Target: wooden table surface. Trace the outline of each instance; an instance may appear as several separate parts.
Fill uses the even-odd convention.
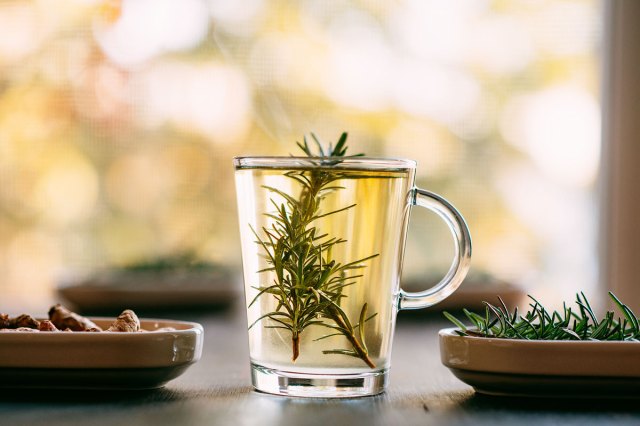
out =
[[[5,391],[0,393],[0,425],[156,425],[165,424],[188,425],[319,425],[326,426],[349,425],[532,425],[565,425],[640,424],[640,401],[561,400],[523,399],[481,396],[457,379],[440,363],[436,331],[449,325],[438,317],[401,313],[395,337],[391,371],[391,383],[387,392],[379,396],[342,400],[287,398],[254,392],[250,385],[246,331],[246,322],[241,313],[237,309],[213,314],[181,315],[173,314],[172,318],[200,321],[205,327],[205,345],[202,359],[184,374],[161,389],[152,391],[115,393],[56,391]]]

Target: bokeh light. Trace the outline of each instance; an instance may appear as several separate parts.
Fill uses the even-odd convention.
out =
[[[349,130],[353,151],[378,156],[415,158],[419,163],[417,184],[447,196],[466,215],[474,240],[474,269],[520,285],[552,301],[595,286],[596,275],[594,190],[598,173],[600,144],[598,52],[601,8],[598,0],[493,1],[439,0],[360,1],[196,0],[9,0],[0,4],[0,125],[0,293],[15,305],[41,308],[45,301],[53,301],[60,275],[186,252],[238,269],[240,259],[231,158],[239,154],[288,155],[304,132],[315,131],[328,141]],[[439,274],[448,267],[450,236],[427,218],[415,217],[409,237],[405,276],[418,279]]]
[[[534,94],[515,98],[506,106],[502,120],[502,133],[506,140],[525,151],[541,171],[558,183],[582,187],[588,187],[594,183],[600,160],[600,115],[598,103],[592,94],[578,88],[566,86],[553,86]]]
[[[197,131],[219,143],[232,143],[242,138],[248,129],[250,113],[250,92],[243,73],[232,67],[214,63],[192,64],[181,62],[165,63],[150,68],[136,77],[132,83],[132,90],[139,92],[139,111],[142,121],[154,126],[162,126],[169,123],[188,132]]]
[[[104,21],[96,21],[95,27],[95,36],[104,51],[115,63],[127,67],[139,65],[155,56],[167,51],[179,51],[191,49],[198,45],[206,35],[209,23],[207,10],[204,0],[123,0],[119,17],[114,22]]]

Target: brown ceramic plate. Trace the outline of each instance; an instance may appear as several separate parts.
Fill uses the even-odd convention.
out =
[[[201,357],[203,342],[203,329],[201,325],[190,322],[146,319],[141,321],[141,327],[149,332],[127,333],[104,332],[100,333],[80,332],[0,332],[0,388],[59,388],[82,389],[145,389],[156,388],[177,377]],[[104,328],[112,323],[114,319],[92,318],[95,323]],[[171,326],[174,331],[152,331]]]
[[[640,397],[640,342],[548,341],[536,341],[459,336],[453,328],[441,330],[439,334],[441,361],[461,380],[474,388],[479,393],[495,395],[548,397],[588,397],[601,398]]]
[[[126,306],[135,310],[182,308],[201,308],[228,305],[238,296],[240,287],[234,275],[222,269],[190,271],[182,268],[177,270],[140,271],[113,270],[82,278],[64,279],[58,291],[63,298],[73,304],[74,308],[84,311],[106,311]]]
[[[526,305],[526,293],[523,289],[516,285],[493,278],[493,277],[482,275],[465,279],[462,285],[452,294],[444,300],[431,307],[427,308],[427,311],[460,310],[464,308],[471,310],[484,310],[484,301],[494,304],[500,304],[498,296],[510,307]],[[431,278],[423,280],[414,278],[403,282],[401,287],[405,290],[410,291],[420,291],[433,285],[437,280]]]

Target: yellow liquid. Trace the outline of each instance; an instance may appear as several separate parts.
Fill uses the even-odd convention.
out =
[[[354,285],[345,287],[340,305],[353,325],[357,324],[363,304],[368,303],[368,315],[378,314],[365,324],[365,341],[375,370],[388,368],[396,311],[396,304],[409,208],[408,197],[413,180],[412,170],[390,171],[339,170],[340,178],[329,185],[343,187],[332,192],[321,201],[320,214],[357,204],[353,208],[313,221],[312,225],[330,237],[338,237],[348,241],[333,247],[331,257],[343,265],[375,254],[379,256],[365,262],[366,268],[348,272],[350,275],[363,274]],[[290,331],[264,327],[277,324],[269,319],[262,319],[249,329],[250,356],[253,363],[266,367],[294,372],[325,374],[350,374],[373,370],[361,358],[338,354],[323,354],[325,350],[353,349],[348,340],[342,335],[316,340],[335,331],[322,326],[310,325],[300,333],[300,353],[296,361],[292,362],[292,336]],[[269,229],[274,221],[264,213],[274,213],[273,199],[277,204],[285,203],[284,198],[262,187],[267,186],[276,188],[296,199],[300,199],[301,185],[284,174],[291,170],[269,169],[239,169],[236,173],[246,301],[248,306],[258,293],[254,287],[273,285],[276,275],[272,272],[257,272],[270,266],[265,259],[265,249],[257,243],[251,227],[263,238],[263,227]],[[273,295],[263,293],[247,311],[248,324],[252,324],[263,315],[275,311],[278,303]],[[336,324],[329,319],[323,319],[327,324]]]

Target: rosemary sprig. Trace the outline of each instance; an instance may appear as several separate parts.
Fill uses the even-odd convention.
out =
[[[499,338],[535,340],[581,340],[604,341],[640,341],[640,322],[637,316],[611,292],[608,293],[623,315],[616,318],[614,311],[607,311],[602,319],[597,317],[584,293],[577,294],[576,301],[577,308],[572,309],[565,304],[561,313],[555,311],[551,313],[539,302],[531,296],[530,310],[523,315],[519,315],[517,307],[510,312],[500,297],[501,306],[495,306],[485,301],[485,310],[484,315],[471,312],[465,309],[463,311],[468,320],[473,324],[473,328],[467,327],[459,320],[448,312],[443,312],[444,316],[460,329],[455,331],[462,336],[490,337]]]
[[[249,305],[253,305],[261,297],[269,295],[277,300],[276,309],[259,317],[249,328],[265,319],[270,319],[274,324],[265,327],[291,331],[292,351],[292,361],[296,360],[300,353],[300,335],[308,327],[313,325],[327,327],[335,332],[320,339],[338,335],[345,336],[352,348],[322,351],[326,354],[340,354],[360,358],[372,369],[375,365],[369,356],[365,340],[365,324],[376,315],[367,316],[367,303],[362,306],[358,322],[354,325],[341,307],[341,299],[347,297],[343,292],[344,288],[357,283],[357,279],[363,276],[359,271],[365,268],[365,262],[378,256],[377,254],[343,264],[332,258],[332,248],[348,241],[324,233],[314,225],[316,220],[355,208],[353,204],[328,212],[321,211],[321,204],[327,195],[343,188],[334,184],[337,180],[345,178],[345,174],[335,170],[313,168],[309,170],[293,170],[284,174],[302,187],[298,198],[273,187],[262,187],[283,199],[280,204],[271,198],[274,211],[265,215],[273,221],[270,227],[262,227],[261,233],[252,228],[256,241],[262,248],[269,266],[259,273],[275,273],[273,284],[254,287],[258,292]],[[312,133],[311,137],[319,152],[315,153],[306,137],[298,145],[309,158],[319,158],[321,166],[334,165],[347,158],[346,133],[342,134],[335,146],[330,145],[325,149],[317,136]]]

